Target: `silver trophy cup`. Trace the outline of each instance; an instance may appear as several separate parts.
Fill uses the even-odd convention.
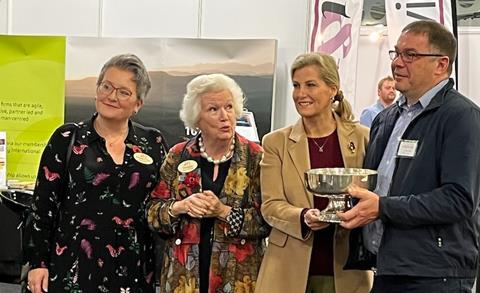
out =
[[[336,212],[344,212],[352,208],[352,203],[351,196],[347,193],[347,189],[353,185],[373,191],[376,185],[377,177],[377,171],[367,169],[353,168],[318,168],[305,171],[305,181],[306,189],[315,196],[323,197],[330,199],[327,207],[320,212],[319,220],[324,222],[337,223],[341,223]]]

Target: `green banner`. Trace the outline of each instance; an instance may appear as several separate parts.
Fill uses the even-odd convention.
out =
[[[66,37],[20,36],[0,35],[0,131],[7,131],[7,180],[18,180],[24,182],[31,182],[35,180],[39,161],[43,149],[52,133],[64,120],[65,55]]]

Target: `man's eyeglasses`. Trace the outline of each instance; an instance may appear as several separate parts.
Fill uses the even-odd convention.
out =
[[[126,100],[131,97],[133,93],[129,90],[125,88],[118,88],[114,86],[109,82],[107,81],[103,81],[98,85],[97,90],[97,94],[101,97],[106,97],[110,95],[115,91],[116,91],[116,97],[120,100]]]
[[[399,56],[405,62],[413,62],[416,58],[425,57],[442,57],[446,55],[442,54],[424,53],[418,53],[414,51],[407,51],[399,52],[395,50],[390,50],[389,52],[389,56],[392,61],[398,58]]]

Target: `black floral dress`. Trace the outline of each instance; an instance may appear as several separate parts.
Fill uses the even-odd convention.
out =
[[[49,292],[153,292],[154,277],[153,272],[153,242],[145,218],[145,199],[158,180],[160,166],[165,156],[167,148],[163,137],[158,130],[129,122],[129,132],[125,141],[126,147],[123,164],[117,166],[106,150],[104,139],[97,134],[93,127],[94,115],[93,119],[77,124],[66,124],[58,128],[51,137],[42,155],[34,194],[33,215],[33,223],[26,256],[32,268],[49,268]],[[66,173],[66,156],[73,131],[76,136]]]

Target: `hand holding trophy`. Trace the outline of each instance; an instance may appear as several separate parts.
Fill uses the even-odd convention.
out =
[[[313,193],[314,196],[324,197],[329,199],[329,203],[325,209],[320,211],[319,220],[323,222],[334,223],[340,223],[341,220],[337,217],[337,212],[344,212],[352,208],[352,199],[347,190],[349,187],[355,185],[373,191],[376,185],[377,175],[377,171],[367,169],[355,168],[318,168],[305,171],[305,184],[308,191]]]

